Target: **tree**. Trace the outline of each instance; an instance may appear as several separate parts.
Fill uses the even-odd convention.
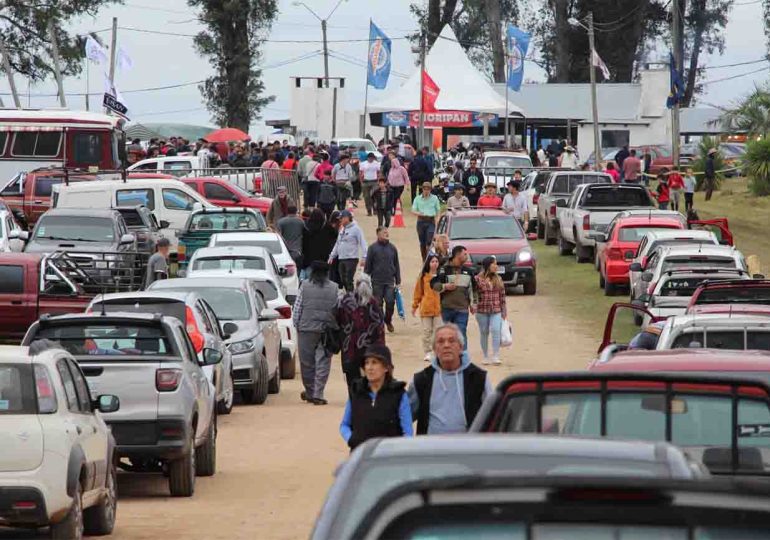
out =
[[[201,20],[207,29],[195,37],[194,43],[199,52],[208,58],[216,73],[199,87],[214,121],[219,125],[233,127],[248,132],[250,121],[259,117],[260,110],[274,100],[274,96],[263,97],[265,86],[262,80],[262,71],[257,66],[261,56],[260,47],[277,13],[277,0],[187,0],[192,8],[201,8]]]
[[[120,3],[120,0],[3,0],[0,4],[0,20],[3,24],[2,37],[8,50],[10,63],[14,72],[35,81],[43,80],[53,73],[53,61],[48,34],[48,26],[51,21],[55,23],[57,42],[59,47],[60,65],[63,75],[76,75],[81,72],[84,53],[81,39],[64,30],[65,22],[83,15],[95,16],[100,6],[111,3]]]
[[[690,0],[689,7],[685,17],[685,54],[684,58],[685,76],[685,91],[682,106],[689,108],[698,89],[697,82],[703,71],[700,65],[700,56],[703,51],[711,54],[717,51],[721,54],[724,50],[724,32],[728,19],[728,14],[734,0]]]
[[[726,110],[719,120],[724,130],[745,132],[751,138],[761,137],[766,138],[770,135],[770,88],[758,88],[732,109]]]

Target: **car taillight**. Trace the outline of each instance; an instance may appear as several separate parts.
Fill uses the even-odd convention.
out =
[[[14,510],[31,510],[37,508],[37,503],[33,501],[16,501],[10,506]]]
[[[552,217],[555,217],[556,215],[556,205],[551,205],[549,212]]]
[[[586,231],[590,230],[590,216],[591,215],[587,214],[583,217],[582,227],[584,231]]]
[[[289,277],[294,276],[296,273],[296,265],[292,264],[288,264],[284,266],[286,272],[286,276]]]
[[[186,306],[186,330],[194,346],[196,353],[200,353],[202,350],[205,342],[205,338],[201,333],[199,329],[192,310],[190,306]]]
[[[156,372],[156,389],[160,392],[167,392],[176,390],[181,380],[182,372],[180,369],[158,369]]]
[[[178,246],[177,253],[177,260],[181,262],[185,260],[186,258],[186,248],[181,242]]]
[[[622,260],[623,258],[623,253],[621,249],[619,248],[611,248],[607,250],[607,255],[609,259],[614,260]]]
[[[535,194],[533,197],[533,205],[537,205],[539,201],[540,194]]]
[[[292,311],[290,306],[283,306],[276,308],[276,310],[282,319],[291,319],[292,315]]]

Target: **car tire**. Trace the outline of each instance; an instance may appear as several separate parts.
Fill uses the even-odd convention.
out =
[[[601,268],[598,269],[599,273],[599,287],[600,289],[604,289],[605,285],[605,279],[601,271]]]
[[[580,244],[577,238],[577,234],[575,234],[576,241],[574,251],[577,263],[586,263],[590,261],[590,248],[585,247]]]
[[[605,296],[614,296],[616,293],[616,289],[615,285],[610,282],[606,279],[604,279],[604,292]]]
[[[217,427],[217,417],[214,413],[210,423],[208,436],[206,442],[195,450],[195,457],[196,475],[204,477],[213,476],[216,471],[216,449]]]
[[[290,380],[296,378],[296,355],[287,354],[281,356],[280,371],[282,379]]]
[[[63,520],[50,526],[50,538],[53,540],[81,540],[83,536],[84,530],[82,503],[82,494],[80,482],[77,482],[74,493],[72,506]]]
[[[172,497],[191,497],[194,493],[195,487],[196,467],[196,450],[194,446],[195,438],[195,431],[192,427],[192,432],[189,451],[188,454],[181,458],[170,462],[168,466],[169,474],[168,480],[170,493]]]
[[[536,226],[537,234],[538,239],[543,239],[545,235],[545,229],[540,220],[538,218]]]
[[[636,311],[634,311],[633,316],[633,318],[634,324],[641,327],[643,323],[644,318],[643,314]]]
[[[563,238],[563,237],[559,232],[558,237],[558,247],[559,255],[563,256],[567,256],[571,254],[573,249],[573,246]]]
[[[544,225],[544,241],[546,245],[552,245],[556,244],[556,240],[555,233],[552,231],[547,222]]]
[[[83,511],[83,516],[84,530],[87,535],[97,536],[110,535],[113,531],[115,523],[117,507],[117,468],[114,463],[111,463],[105,481],[107,494],[100,503]]]
[[[257,372],[251,388],[242,390],[242,397],[244,402],[248,404],[262,404],[266,401],[268,393],[268,384],[269,376],[267,362],[263,355],[259,357],[257,368]]]
[[[523,284],[523,291],[524,295],[535,295],[537,290],[537,282],[536,278],[531,279],[533,280],[528,281]]]
[[[275,373],[272,378],[269,379],[268,388],[268,394],[280,394],[281,381],[282,377],[281,372],[281,363],[279,362],[278,366]]]
[[[217,413],[220,414],[227,415],[231,413],[233,406],[235,397],[235,392],[233,382],[233,375],[231,371],[229,379],[229,389],[230,390],[226,391],[224,399],[223,399],[217,403]]]

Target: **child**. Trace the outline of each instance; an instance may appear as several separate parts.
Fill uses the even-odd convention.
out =
[[[389,186],[385,178],[380,177],[378,181],[378,188],[371,193],[372,205],[373,211],[377,214],[378,227],[382,226],[386,227],[390,226],[391,213],[394,205],[394,192],[393,188]]]
[[[437,275],[440,264],[439,255],[432,254],[427,257],[415,286],[412,307],[412,315],[416,316],[418,308],[422,327],[422,342],[424,353],[424,358],[426,362],[430,361],[433,348],[433,340],[435,331],[441,320],[441,313],[440,298],[437,292],[432,289],[430,283],[431,279]]]
[[[606,168],[605,172],[610,175],[612,179],[612,183],[616,184],[620,182],[620,174],[616,168],[614,162],[609,162],[606,164]]]
[[[656,191],[656,196],[658,203],[658,208],[661,210],[667,210],[669,205],[670,197],[670,191],[666,174],[666,171],[665,171],[657,176],[658,184]]]
[[[502,204],[502,200],[498,197],[496,193],[497,189],[496,185],[490,183],[485,186],[485,194],[479,198],[477,206],[480,207],[500,208]]]
[[[674,167],[668,178],[668,182],[670,193],[672,209],[679,212],[680,206],[680,196],[684,187],[684,181],[677,167]]]
[[[696,188],[697,182],[693,174],[692,168],[687,168],[686,173],[684,180],[684,191],[685,209],[687,213],[693,210],[693,205],[694,193]]]

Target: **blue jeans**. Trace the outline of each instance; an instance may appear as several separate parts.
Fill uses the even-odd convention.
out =
[[[490,313],[492,314],[477,313],[476,318],[479,326],[481,346],[484,358],[488,358],[488,347],[489,335],[491,332],[492,340],[492,353],[494,357],[498,356],[500,348],[501,337],[502,313]]]
[[[659,206],[659,210],[668,210],[669,202],[667,201],[665,202],[660,202],[658,206]]]
[[[419,242],[421,247],[429,248],[432,242],[435,231],[435,223],[433,220],[423,219],[419,218],[417,222],[416,227]]]
[[[467,310],[442,309],[441,313],[443,322],[456,324],[459,328],[462,334],[464,342],[464,350],[467,350],[467,327],[469,315]]]

